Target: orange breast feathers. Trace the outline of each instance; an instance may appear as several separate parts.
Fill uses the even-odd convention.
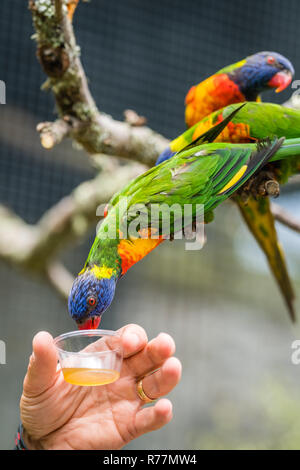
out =
[[[191,88],[188,93],[185,100],[186,109],[185,110],[185,118],[187,126],[190,127],[199,122],[202,118],[219,109],[231,104],[245,101],[245,96],[240,91],[238,86],[225,74],[218,74],[210,77],[199,84]]]
[[[122,262],[122,275],[126,273],[129,268],[130,268],[139,261],[143,258],[165,240],[163,237],[151,238],[151,229],[148,229],[148,232],[141,234],[142,238],[130,239],[132,240],[125,239],[121,239],[118,248],[118,252],[121,258]]]
[[[239,123],[229,122],[228,124],[215,140],[214,142],[222,142],[241,143],[245,143],[252,142],[256,140],[250,136],[250,130],[249,125],[241,122]],[[223,116],[221,111],[216,119],[214,114],[214,119],[210,116],[206,119],[204,119],[197,125],[193,134],[192,139],[194,140],[202,134],[209,130],[215,125],[223,121]]]

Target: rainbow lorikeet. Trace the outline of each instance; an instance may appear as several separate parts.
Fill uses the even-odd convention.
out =
[[[98,328],[102,313],[109,307],[113,299],[117,282],[127,271],[132,266],[155,248],[178,229],[178,219],[180,224],[179,231],[185,228],[183,216],[174,213],[169,231],[165,231],[162,217],[152,217],[153,207],[164,205],[184,208],[186,204],[192,205],[193,217],[197,216],[198,204],[204,209],[204,214],[208,213],[238,190],[246,181],[269,161],[287,158],[291,155],[300,155],[300,138],[284,142],[283,138],[264,143],[252,144],[204,143],[197,145],[191,145],[176,154],[172,159],[152,168],[132,181],[111,199],[107,215],[100,227],[83,269],[74,281],[69,298],[69,311],[71,316],[77,323],[80,329]],[[197,142],[211,142],[233,117],[232,113],[222,122],[197,139]],[[137,221],[137,229],[132,235],[129,227]]]
[[[287,108],[276,104],[251,102],[237,113],[218,136],[215,142],[229,142],[236,143],[251,142],[268,137],[285,137],[289,139],[300,136],[300,111]],[[286,265],[284,254],[277,238],[274,218],[271,212],[269,197],[257,195],[249,195],[246,201],[237,193],[234,198],[249,229],[264,252],[286,302],[291,318],[295,320],[295,315],[293,303],[294,299],[294,293]],[[158,163],[170,157],[193,141],[200,135],[217,123],[222,121],[240,105],[234,104],[217,111],[204,118],[170,143],[167,152],[163,152],[158,159]],[[290,175],[300,171],[300,157],[291,158],[268,165],[268,176],[282,183],[286,182]]]
[[[169,158],[185,144],[185,139],[189,142],[210,125],[208,120],[202,119],[214,111],[233,103],[244,101],[260,101],[260,93],[267,89],[274,88],[279,92],[286,88],[290,83],[294,74],[293,66],[288,59],[278,53],[265,51],[253,55],[232,65],[226,67],[197,85],[191,88],[186,97],[186,107],[185,114],[186,122],[189,127],[195,125],[201,120],[198,130],[174,140],[158,158],[157,164]],[[274,219],[270,209],[270,203],[268,199],[256,198],[250,195],[246,206],[241,198],[236,196],[235,200],[248,227],[266,255],[269,264],[287,304],[291,319],[296,319],[293,305],[294,295],[284,256],[277,238]],[[234,127],[231,123],[217,140],[227,142],[251,142],[247,121],[242,120]],[[261,125],[261,132],[257,138],[262,138],[268,136],[268,132],[264,132]],[[211,119],[218,119],[212,114]]]
[[[274,88],[279,92],[285,89],[291,82],[294,73],[294,69],[290,61],[280,54],[273,52],[263,51],[250,56],[234,64],[227,66],[189,90],[185,100],[185,120],[188,127],[192,126],[211,113],[230,104],[248,101],[260,101],[260,93],[266,90]]]

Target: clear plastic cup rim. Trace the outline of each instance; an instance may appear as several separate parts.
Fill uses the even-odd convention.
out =
[[[122,352],[122,347],[118,348],[109,350],[101,351],[85,352],[79,351],[67,351],[59,347],[57,343],[62,340],[74,337],[83,336],[120,336],[118,333],[112,330],[92,329],[88,329],[86,330],[77,330],[70,332],[61,334],[53,339],[54,343],[57,350],[62,353],[65,354],[85,356],[108,355],[112,353]]]

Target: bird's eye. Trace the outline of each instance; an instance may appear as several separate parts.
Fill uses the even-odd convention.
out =
[[[89,296],[87,299],[87,304],[92,307],[94,307],[96,305],[97,301],[95,296]]]
[[[267,59],[267,63],[271,65],[275,64],[275,58],[272,56],[268,56]]]

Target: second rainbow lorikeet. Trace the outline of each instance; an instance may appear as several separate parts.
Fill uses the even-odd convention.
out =
[[[69,313],[80,329],[98,328],[103,313],[110,305],[114,296],[117,282],[127,271],[132,266],[174,233],[179,221],[179,232],[185,228],[184,207],[187,203],[192,207],[193,217],[197,216],[198,204],[204,209],[204,213],[210,213],[222,202],[233,194],[269,161],[287,159],[292,155],[300,155],[300,138],[284,142],[283,138],[263,143],[253,144],[203,143],[199,145],[192,145],[176,154],[173,158],[149,170],[132,181],[111,199],[107,215],[100,227],[83,269],[73,283],[69,298]],[[162,205],[181,207],[184,212],[174,213],[167,233],[163,221],[160,217],[152,217],[153,206]],[[197,142],[212,142],[233,117],[233,113],[202,136]],[[137,221],[136,230],[132,235],[129,227]]]
[[[291,82],[294,72],[293,66],[287,58],[276,52],[263,51],[250,56],[238,62],[223,68],[216,73],[190,89],[185,100],[185,121],[189,128],[214,111],[222,108],[230,104],[248,101],[260,101],[260,93],[269,89],[274,89],[279,92],[285,89]]]
[[[300,137],[300,111],[269,103],[262,103],[250,102],[234,116],[223,131],[216,137],[216,142],[225,142],[240,143],[251,142],[268,137],[284,137],[291,139]],[[271,212],[269,198],[263,195],[249,195],[247,201],[243,201],[239,194],[235,194],[235,200],[247,225],[264,252],[286,302],[292,319],[296,319],[293,305],[294,293],[286,265],[284,254],[277,237],[274,218]],[[222,121],[240,105],[235,104],[216,111],[203,119],[170,143],[168,158],[192,142],[199,136],[217,123]],[[300,158],[292,156],[288,159],[267,166],[267,176],[272,178],[282,183],[286,182],[290,175],[300,171]]]

